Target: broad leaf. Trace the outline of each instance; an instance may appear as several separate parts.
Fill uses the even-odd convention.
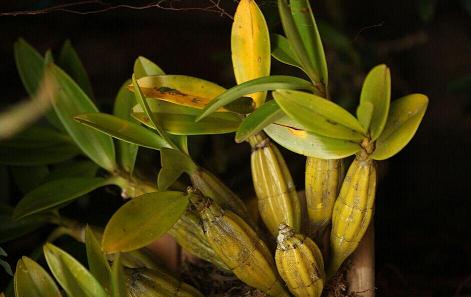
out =
[[[30,45],[24,39],[19,39],[14,46],[15,61],[20,77],[27,92],[32,97],[35,95],[41,82],[43,81],[44,73],[45,59]],[[60,130],[64,129],[57,116],[53,110],[46,113],[46,118],[52,125]],[[48,60],[50,60],[49,56]]]
[[[14,279],[15,297],[60,297],[62,296],[59,290],[51,276],[37,263],[31,259],[25,256],[23,256],[18,262],[16,268]]]
[[[214,98],[225,91],[224,88],[216,84],[199,78],[182,75],[160,75],[156,76],[149,76],[138,79],[137,82],[143,94],[147,98],[153,98],[181,105],[199,109],[203,108]]]
[[[271,61],[270,52],[270,42],[268,28],[264,17],[255,1],[249,0],[243,0],[239,2],[234,18],[231,35],[231,43],[232,61],[236,80],[238,84],[261,77],[266,76],[270,74],[270,65]],[[257,106],[263,104],[266,96],[266,92],[255,93],[250,95],[254,100]]]
[[[370,125],[372,117],[373,117],[374,107],[372,103],[370,102],[363,102],[358,106],[357,111],[357,117],[359,121],[365,129],[368,129]]]
[[[2,222],[0,225],[0,243],[7,242],[23,236],[32,232],[46,224],[51,221],[52,215],[50,214],[39,214],[33,215],[17,220],[13,219],[10,214],[0,214],[0,221]]]
[[[376,140],[381,135],[388,116],[389,107],[390,103],[391,87],[390,73],[388,67],[385,65],[380,65],[375,67],[370,71],[365,80],[361,91],[360,102],[357,113],[358,118],[362,124],[368,131],[372,140]],[[371,116],[366,111],[371,108],[363,105],[370,103],[373,106]]]
[[[292,50],[287,38],[281,35],[277,34],[271,34],[271,40],[272,56],[277,60],[283,63],[300,68],[301,66],[296,55]]]
[[[59,67],[69,74],[85,93],[91,98],[93,98],[93,93],[90,81],[89,80],[88,75],[77,53],[68,39],[64,44],[61,50],[57,63]]]
[[[118,117],[125,120],[132,122],[134,121],[133,117],[131,116],[132,108],[136,103],[134,96],[127,88],[130,82],[129,80],[123,84],[118,93],[115,100],[114,105],[113,114]],[[119,141],[118,144],[118,154],[117,154],[120,164],[125,171],[132,174],[134,167],[137,155],[138,150],[138,146],[134,144],[124,141]]]
[[[49,243],[47,243],[43,248],[45,257],[49,267],[51,269],[52,273],[61,286],[69,296],[78,297],[108,297],[107,293],[99,283],[79,262],[66,252],[55,246]]]
[[[95,277],[102,286],[104,288],[109,290],[111,281],[111,269],[107,259],[101,250],[101,246],[99,242],[93,233],[93,232],[88,225],[85,230],[85,240],[87,256],[88,265],[90,273]]]
[[[139,79],[146,76],[157,75],[163,75],[165,74],[163,70],[157,65],[153,62],[146,58],[142,56],[139,56],[135,61],[133,69],[133,71],[137,79]]]
[[[42,185],[27,194],[17,205],[13,213],[13,217],[17,219],[33,214],[51,209],[60,206],[92,191],[100,187],[107,185],[114,184],[115,181],[111,178],[107,179],[101,178],[93,178],[66,178],[49,182]]]
[[[77,121],[85,125],[93,128],[101,132],[121,140],[131,143],[154,149],[159,150],[164,147],[169,147],[166,141],[151,131],[133,122],[122,119],[115,116],[103,113],[88,113],[86,114],[82,114],[74,117]]]
[[[419,94],[412,94],[396,100],[391,104],[387,122],[382,133],[376,142],[376,149],[370,157],[377,160],[383,160],[391,157],[400,151],[404,147],[405,147],[412,138],[417,130],[425,113],[428,103],[428,99],[425,95]]]
[[[208,104],[197,119],[199,121],[215,111],[241,97],[255,92],[280,89],[297,89],[314,91],[313,85],[309,82],[299,78],[288,76],[276,75],[278,76],[270,76],[259,78],[245,82],[226,91],[215,98]]]
[[[140,105],[144,112],[147,117],[148,124],[152,126],[158,133],[171,147],[176,149],[177,147],[170,138],[166,131],[163,129],[159,120],[152,112],[146,99],[134,75],[133,74],[132,80],[134,95],[138,104]]]
[[[264,130],[269,136],[269,137],[282,146],[293,152],[306,156],[324,159],[338,159],[347,157],[356,153],[361,149],[360,144],[351,141],[331,138],[304,131],[303,127],[286,117],[283,118],[283,119],[274,124],[267,126]]]
[[[120,208],[112,217],[106,226],[103,238],[102,246],[105,251],[109,253],[130,251],[144,247],[160,237],[167,232],[186,210],[189,201],[186,193],[170,192],[157,192],[145,194],[129,201]]]
[[[238,144],[246,140],[250,137],[256,134],[261,131],[267,126],[282,118],[284,115],[283,111],[281,110],[275,100],[272,100],[265,103],[244,119],[236,133],[235,139]]]
[[[166,113],[153,113],[155,117],[159,119],[160,124],[163,129],[169,133],[177,135],[198,135],[217,134],[230,133],[236,131],[242,120],[238,115],[230,112],[219,112],[209,116],[200,121],[195,122],[198,115]],[[155,127],[146,115],[142,113],[133,113],[136,119],[142,123],[154,129]]]
[[[303,92],[287,90],[279,90],[272,93],[274,97],[280,107],[284,112],[303,126],[306,130],[322,136],[340,139],[360,141],[365,137],[363,128],[356,118],[343,108],[332,102],[319,96]]]
[[[76,143],[89,158],[102,167],[110,171],[116,170],[115,153],[114,145],[112,138],[96,131],[89,129],[74,121],[73,117],[79,114],[90,112],[98,112],[98,110],[90,99],[70,77],[59,68],[51,64],[49,69],[56,79],[61,87],[56,98],[53,102],[54,109],[62,123]]]
[[[33,126],[10,139],[6,141],[0,141],[0,163],[4,164],[25,166],[50,164],[65,161],[81,153],[78,148],[67,135],[61,133],[51,129]]]
[[[300,64],[305,73],[308,75],[312,82],[319,83],[320,79],[319,73],[315,70],[310,62],[309,56],[304,44],[301,36],[297,28],[287,0],[278,0],[278,6],[280,17],[284,31],[289,41],[290,46],[294,53],[295,53]]]
[[[126,297],[126,280],[125,280],[123,267],[121,263],[121,257],[118,253],[118,255],[114,260],[112,265],[111,276],[111,296],[114,297]]]
[[[62,163],[55,166],[53,168],[49,174],[45,179],[44,182],[49,182],[55,180],[66,178],[75,177],[93,177],[97,174],[98,166],[90,160],[73,160],[68,162]]]
[[[309,0],[290,0],[290,8],[294,23],[301,39],[308,57],[310,65],[315,71],[318,77],[317,82],[322,82],[326,87],[328,83],[328,73],[326,60],[321,39],[310,5]]]
[[[48,167],[45,165],[38,165],[36,166],[11,166],[10,169],[16,185],[23,194],[24,194],[32,190],[44,182],[49,173]]]
[[[188,155],[184,154],[180,151],[169,149],[161,149],[161,169],[158,176],[158,188],[160,191],[164,191],[168,189],[184,172],[190,174],[196,170],[197,166]]]
[[[143,57],[138,57],[135,62],[134,67],[134,73],[137,79],[148,76],[165,75],[164,71],[157,65],[151,61]],[[176,145],[184,151],[188,153],[188,144],[186,135],[174,135],[169,137]],[[130,90],[134,92],[134,88],[131,87]],[[141,90],[142,92],[142,87]]]

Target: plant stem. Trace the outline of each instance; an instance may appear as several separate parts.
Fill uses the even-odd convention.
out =
[[[374,235],[374,221],[371,219],[370,225],[358,247],[352,255],[351,258],[352,263],[347,273],[348,287],[348,292],[354,296],[369,297],[375,297],[375,258]]]

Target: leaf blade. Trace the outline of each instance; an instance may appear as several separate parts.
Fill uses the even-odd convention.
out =
[[[75,199],[100,187],[111,184],[115,181],[111,179],[97,178],[94,177],[90,178],[66,178],[49,182],[42,185],[25,195],[25,196],[17,205],[13,213],[14,218],[18,219],[59,206],[65,203]]]
[[[244,119],[236,133],[235,139],[238,144],[246,140],[250,137],[263,130],[267,126],[272,123],[282,118],[284,115],[283,111],[281,110],[275,100],[272,100],[265,103],[258,108],[252,113]]]
[[[309,90],[313,91],[314,89],[313,85],[308,81],[298,78],[289,76],[277,75],[275,76],[268,76],[245,82],[226,91],[215,98],[206,106],[196,120],[199,121],[216,111],[221,107],[226,105],[243,96],[252,93],[262,91],[281,89],[294,89]]]
[[[52,274],[69,296],[80,297],[107,297],[106,293],[99,283],[79,262],[66,252],[50,243],[46,243],[43,248],[45,257]]]
[[[87,113],[73,117],[80,123],[95,129],[101,132],[126,142],[158,150],[164,147],[169,147],[166,141],[151,131],[135,123],[119,118],[115,116],[103,113]]]
[[[405,147],[408,144],[415,134],[425,114],[427,108],[428,102],[427,96],[420,94],[412,94],[396,100],[392,103],[389,111],[388,120],[382,133],[376,142],[376,147],[371,157],[376,160],[383,160],[392,157]]]
[[[116,170],[115,151],[114,144],[111,137],[89,129],[74,121],[73,116],[88,112],[98,112],[98,110],[91,100],[69,76],[56,66],[50,65],[49,69],[56,79],[61,87],[56,98],[53,102],[53,106],[55,111],[68,133],[85,154],[96,163],[107,170],[112,171]]]
[[[268,136],[276,142],[289,150],[302,155],[310,157],[314,157],[322,159],[338,159],[347,157],[360,151],[361,147],[356,143],[346,140],[336,139],[322,136],[307,132],[300,126],[293,125],[293,121],[286,117],[277,124],[271,124],[264,129]]]
[[[278,90],[272,93],[276,101],[280,107],[285,113],[298,122],[309,131],[319,135],[333,138],[360,141],[365,137],[363,128],[355,117],[338,105],[328,100],[318,96],[302,92],[289,90]]]
[[[12,138],[6,141],[0,141],[0,163],[3,164],[25,166],[43,165],[61,162],[80,154],[79,148],[73,144],[71,139],[66,135],[54,130],[47,128],[33,126],[26,130],[16,135]]]
[[[107,253],[116,252],[124,252],[134,250],[142,247],[150,243],[164,234],[176,222],[186,209],[188,204],[188,198],[183,192],[157,192],[144,194],[127,202],[112,216],[105,229],[103,237],[102,247]]]
[[[287,38],[281,35],[277,34],[271,34],[271,40],[272,56],[277,60],[281,62],[295,67],[302,68],[295,53],[292,51],[291,47]]]
[[[231,34],[231,45],[232,59],[235,77],[238,84],[257,78],[269,75],[271,59],[270,56],[270,43],[268,29],[265,19],[255,1],[247,0],[243,0],[239,2],[234,18]],[[266,92],[249,95],[254,99],[257,107],[264,102],[266,96]]]
[[[93,93],[90,81],[87,73],[79,56],[69,40],[66,40],[61,49],[58,61],[57,62],[58,66],[62,68],[65,72],[69,74],[87,95],[91,98],[93,98]]]
[[[142,77],[154,75],[161,75],[165,74],[163,70],[156,64],[150,60],[145,57],[141,56],[139,56],[135,61],[133,68],[133,71],[136,76],[137,80],[138,79]]]
[[[127,89],[127,85],[129,85],[130,79],[123,84],[118,92],[114,103],[113,114],[120,118],[130,121],[134,121],[133,117],[131,116],[132,108],[136,103],[135,99],[132,93]],[[138,146],[124,141],[118,141],[118,155],[119,163],[127,173],[128,172],[132,174],[137,155],[138,150]]]
[[[31,259],[25,256],[24,256],[18,261],[15,273],[14,280],[15,296],[20,297],[60,297],[62,296],[59,290],[51,276],[37,263]]]
[[[312,11],[310,4],[308,0],[290,0],[290,8],[294,23],[301,39],[308,57],[310,65],[316,72],[319,79],[318,82],[322,83],[326,88],[328,83],[328,69],[321,38]]]
[[[93,275],[103,288],[110,290],[111,278],[111,269],[107,259],[102,252],[100,243],[95,236],[91,228],[88,225],[85,230],[85,241],[88,265],[90,273]]]
[[[370,71],[365,79],[360,96],[360,103],[358,110],[360,111],[365,103],[368,102],[373,105],[373,110],[370,121],[363,118],[365,116],[360,113],[357,114],[361,122],[369,122],[369,124],[366,128],[369,132],[372,140],[376,140],[380,135],[383,130],[386,123],[389,110],[391,91],[391,82],[389,68],[383,64],[375,67]]]

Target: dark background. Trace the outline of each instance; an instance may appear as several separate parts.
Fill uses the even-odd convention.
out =
[[[376,200],[377,296],[471,296],[471,192],[469,151],[471,140],[471,119],[470,115],[471,73],[471,1],[437,1],[425,0],[363,1],[317,0],[311,3],[319,23],[327,53],[332,96],[348,108],[355,107],[364,74],[375,64],[386,63],[391,69],[394,98],[413,92],[428,94],[430,103],[423,122],[411,143],[399,154],[380,165],[381,178]],[[0,107],[15,102],[26,96],[14,64],[13,43],[21,36],[42,52],[51,47],[56,54],[66,39],[70,39],[81,57],[90,77],[98,103],[103,110],[109,112],[118,87],[131,75],[134,59],[140,54],[156,62],[168,73],[197,76],[229,87],[234,84],[230,54],[230,39],[231,19],[227,16],[200,10],[167,10],[156,8],[141,10],[121,8],[105,12],[83,15],[60,11],[34,15],[0,16],[0,65],[2,98]],[[253,194],[250,176],[248,145],[233,145],[232,135],[221,137],[195,137],[191,144],[193,154],[199,161],[225,179],[234,190],[248,197]],[[109,216],[121,203],[118,197],[110,196],[112,203],[92,200],[74,215],[84,220],[95,220],[102,212]],[[55,1],[18,1],[11,3],[0,3],[0,12],[39,9],[62,3]],[[282,33],[277,14],[275,1],[259,0],[259,4],[266,15],[272,32]],[[303,187],[303,173],[304,159],[284,150],[287,159],[299,189]],[[12,264],[16,262],[16,257],[29,250],[22,244],[4,244]],[[292,68],[273,61],[273,73],[303,75]],[[208,0],[174,2],[177,7],[207,7]],[[224,0],[221,5],[229,14],[233,14],[237,3],[231,0]],[[103,6],[91,5],[76,8],[83,12],[94,10]],[[158,161],[157,157],[144,154],[141,159]],[[6,274],[1,274],[2,285],[8,281]],[[18,200],[13,186],[11,201]],[[346,38],[343,43],[335,42],[339,37]],[[147,3],[132,2],[136,6]],[[329,29],[338,30],[334,35]]]

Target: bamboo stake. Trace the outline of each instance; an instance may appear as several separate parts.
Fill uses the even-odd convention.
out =
[[[348,292],[354,296],[369,297],[375,297],[375,256],[374,233],[374,220],[371,220],[370,225],[358,247],[351,257],[351,266],[347,272],[348,288]]]

